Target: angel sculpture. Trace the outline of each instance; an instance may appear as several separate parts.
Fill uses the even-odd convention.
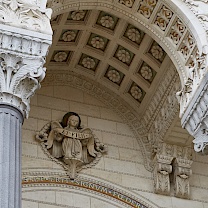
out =
[[[62,122],[54,121],[50,122],[50,124],[45,126],[37,135],[38,139],[43,142],[43,148],[49,152],[52,157],[65,164],[68,170],[69,175],[71,178],[75,178],[76,174],[82,167],[92,163],[97,163],[94,161],[101,157],[101,153],[105,152],[106,150],[105,146],[98,141],[97,137],[96,140],[90,128],[81,128],[81,120],[78,114],[73,112],[68,112],[70,113],[65,114],[63,118]]]

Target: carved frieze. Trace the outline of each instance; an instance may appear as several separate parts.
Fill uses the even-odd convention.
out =
[[[36,137],[41,143],[41,145],[45,153],[54,161],[62,166],[67,172],[68,176],[72,179],[76,177],[78,172],[84,168],[88,168],[98,163],[103,153],[107,151],[105,145],[101,143],[97,137],[93,133],[91,129],[87,128],[81,128],[81,120],[78,114],[72,112],[68,112],[70,113],[65,114],[61,122],[53,121],[47,124],[42,128],[40,132],[37,133]]]

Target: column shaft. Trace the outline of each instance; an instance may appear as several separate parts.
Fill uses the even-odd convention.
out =
[[[21,129],[23,121],[23,117],[21,113],[15,108],[8,105],[0,105],[0,208],[21,208]]]

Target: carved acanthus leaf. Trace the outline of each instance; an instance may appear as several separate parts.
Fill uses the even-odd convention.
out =
[[[1,22],[8,25],[21,28],[35,31],[47,34],[52,34],[52,31],[50,25],[50,21],[52,10],[50,9],[46,9],[46,0],[41,0],[43,1],[37,0],[28,1],[24,0],[2,0],[0,3],[0,22]]]
[[[12,105],[13,105],[21,110],[26,117],[29,112],[30,106],[29,108],[30,98],[40,86],[39,82],[40,83],[45,76],[45,68],[43,68],[44,60],[40,58],[32,58],[30,57],[26,58],[22,58],[18,56],[4,53],[0,53],[0,90],[1,96],[0,101]]]

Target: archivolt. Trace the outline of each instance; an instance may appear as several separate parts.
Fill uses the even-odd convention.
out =
[[[192,57],[195,57],[197,53],[200,55],[204,52],[205,54],[208,47],[205,29],[202,26],[200,22],[194,14],[182,1],[180,2],[175,0],[171,1],[167,0],[155,0],[156,4],[154,10],[149,18],[145,18],[145,16],[138,12],[139,2],[138,0],[132,1],[132,6],[125,5],[120,3],[120,1],[100,0],[91,0],[90,2],[85,0],[65,0],[53,1],[49,0],[48,4],[53,10],[53,16],[55,16],[67,12],[75,10],[91,10],[93,9],[106,11],[126,20],[130,23],[134,25],[144,31],[160,44],[172,60],[179,74],[182,87],[187,80],[189,76],[190,70],[188,70],[188,66],[192,61]],[[155,24],[155,20],[158,14],[162,7],[165,7],[171,15],[171,16],[168,20],[166,29],[161,29],[161,27]],[[173,29],[177,20],[181,21],[182,26],[186,28],[185,33],[181,33],[180,41],[176,43],[171,37],[170,34],[171,28]],[[189,40],[191,37],[194,45],[190,45]],[[189,51],[184,52],[184,49]],[[185,47],[182,50],[181,47]]]

